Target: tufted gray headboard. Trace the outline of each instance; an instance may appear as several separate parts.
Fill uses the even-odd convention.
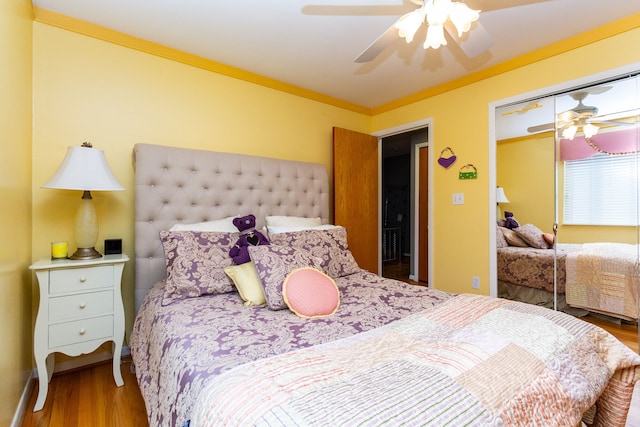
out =
[[[257,227],[262,228],[266,215],[287,215],[307,217],[321,217],[324,223],[328,223],[329,211],[328,178],[326,169],[320,164],[283,160],[261,157],[146,144],[138,144],[134,146],[135,190],[135,305],[136,312],[149,289],[166,276],[164,253],[159,237],[159,231],[168,229],[177,222],[194,223],[238,215],[254,214],[257,219]]]

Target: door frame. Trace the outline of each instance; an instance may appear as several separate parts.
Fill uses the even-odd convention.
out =
[[[497,297],[497,264],[496,241],[496,162],[496,152],[497,148],[495,115],[497,108],[508,104],[524,102],[532,99],[550,96],[554,94],[571,90],[572,88],[594,84],[603,81],[624,76],[625,74],[637,72],[640,68],[640,62],[630,64],[572,80],[549,86],[488,103],[489,130],[488,135],[488,176],[489,186],[488,190],[489,210],[489,274],[490,296]]]
[[[431,288],[431,253],[432,245],[431,228],[430,226],[433,216],[432,185],[432,165],[433,157],[430,140],[430,133],[426,142],[415,144],[413,151],[414,164],[413,169],[414,193],[413,197],[416,202],[413,206],[413,224],[414,236],[418,236],[419,224],[419,187],[420,183],[419,178],[420,156],[419,152],[421,148],[425,148],[429,149],[427,156],[427,162],[429,166],[427,171],[428,177],[428,207],[428,219],[427,230],[428,228],[427,269],[428,284]],[[418,281],[419,277],[419,258],[415,256],[412,258],[414,275],[410,275],[410,280]],[[413,251],[414,254],[419,254],[419,238],[414,238]]]
[[[378,138],[378,184],[379,188],[378,195],[378,211],[382,213],[382,139],[394,135],[418,129],[427,128],[427,143],[421,145],[433,147],[433,118],[427,118],[386,129],[371,133]],[[428,171],[428,255],[427,263],[428,267],[428,287],[433,289],[433,264],[432,260],[433,256],[433,214],[434,210],[433,173],[434,168],[430,167]],[[382,216],[378,214],[378,271],[382,272],[382,243],[381,238],[382,220]],[[412,225],[414,230],[417,230],[417,226],[419,219],[417,212],[418,203],[414,203]],[[418,256],[412,257],[413,269],[416,276],[411,280],[417,280]],[[417,173],[413,173],[414,192],[417,191],[418,183],[418,178]],[[433,165],[433,150],[430,149],[428,153],[428,161],[429,165]],[[413,253],[418,254],[416,239],[414,239]],[[412,170],[417,169],[412,163]]]

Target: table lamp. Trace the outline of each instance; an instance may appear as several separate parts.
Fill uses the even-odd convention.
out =
[[[502,203],[510,203],[510,202],[506,196],[503,188],[501,187],[497,187],[496,190],[497,215],[497,218],[500,218],[502,213],[499,204]]]
[[[65,158],[56,172],[41,188],[47,188],[73,190],[79,190],[83,191],[81,202],[75,220],[75,232],[77,248],[76,252],[68,258],[80,260],[99,258],[103,256],[94,249],[98,236],[99,230],[95,208],[92,202],[91,191],[121,191],[125,189],[114,177],[108,165],[103,151],[93,148],[90,143],[86,142],[78,147],[69,147]]]

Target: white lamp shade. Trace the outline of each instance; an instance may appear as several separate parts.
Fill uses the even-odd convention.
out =
[[[509,201],[505,194],[504,189],[501,187],[497,187],[496,190],[496,202],[499,203],[509,203]]]
[[[87,147],[69,147],[65,158],[56,172],[42,187],[46,188],[76,190],[91,191],[120,191],[125,189],[117,180],[112,173],[108,165],[103,151],[98,149]]]

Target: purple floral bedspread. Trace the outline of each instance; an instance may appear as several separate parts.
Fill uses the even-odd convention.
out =
[[[525,248],[510,246],[497,249],[497,271],[499,280],[536,289],[542,289],[550,292],[554,292],[554,249],[538,249],[529,247]],[[558,293],[565,293],[566,276],[565,261],[567,254],[580,248],[581,244],[559,244],[557,250],[557,263]]]
[[[191,410],[202,389],[210,378],[241,364],[300,348],[331,341],[375,328],[414,313],[434,306],[451,298],[451,294],[388,279],[363,271],[335,280],[341,292],[341,304],[337,313],[327,318],[309,319],[300,318],[288,310],[273,311],[264,306],[256,307],[244,306],[237,292],[204,296],[184,300],[162,307],[162,283],[157,284],[147,295],[135,321],[130,344],[138,382],[145,401],[150,426],[182,426],[190,417]]]

